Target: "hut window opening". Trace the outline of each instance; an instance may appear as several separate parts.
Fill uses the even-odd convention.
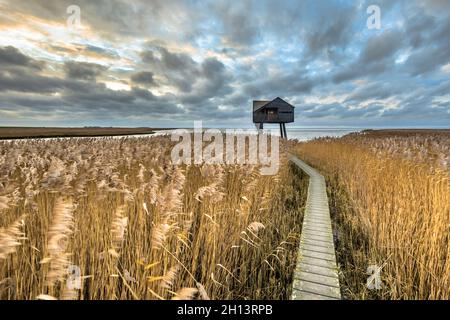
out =
[[[278,114],[277,109],[267,109],[266,112],[267,119],[270,121],[274,121],[277,120],[278,116]]]

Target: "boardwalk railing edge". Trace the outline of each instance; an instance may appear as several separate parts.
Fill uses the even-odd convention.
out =
[[[298,251],[296,267],[294,271],[291,300],[339,300],[341,297],[338,270],[336,260],[335,250],[325,180],[323,176],[316,170],[295,156],[291,154],[288,159],[306,173],[309,177],[309,186],[301,233],[300,245]]]

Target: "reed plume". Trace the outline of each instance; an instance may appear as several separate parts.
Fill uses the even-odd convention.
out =
[[[57,282],[64,283],[67,273],[67,268],[71,263],[70,259],[71,253],[67,252],[70,237],[73,232],[74,221],[73,220],[73,215],[74,205],[72,200],[66,199],[59,197],[56,202],[53,211],[53,216],[52,223],[48,231],[47,253],[48,257],[43,259],[42,264],[49,263],[49,270],[46,276],[46,286],[53,287]]]
[[[15,253],[17,247],[21,245],[20,240],[24,238],[25,234],[21,229],[24,225],[24,219],[25,218],[21,217],[13,223],[7,228],[0,228],[0,261],[7,258],[9,254]]]
[[[128,221],[128,217],[125,217],[124,214],[125,210],[125,206],[122,205],[117,208],[114,214],[111,231],[114,249],[120,249],[125,238],[127,227]]]
[[[195,288],[191,288],[185,287],[187,288],[183,288],[177,291],[175,295],[172,299],[173,300],[191,300],[197,295],[198,291],[199,290]]]

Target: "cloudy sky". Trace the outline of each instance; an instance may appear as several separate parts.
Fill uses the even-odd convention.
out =
[[[277,0],[271,1],[185,0],[0,0],[0,125],[67,126],[192,126],[193,120],[203,120],[205,126],[239,127],[251,124],[251,100],[256,99],[270,99],[280,96],[296,106],[296,125],[315,126],[429,126],[450,126],[450,0],[411,0],[407,1],[377,0],[325,1]],[[369,29],[367,7],[374,4],[381,8],[381,29]],[[72,4],[80,7],[81,25],[67,10]]]

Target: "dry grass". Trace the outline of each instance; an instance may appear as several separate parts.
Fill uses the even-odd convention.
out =
[[[332,203],[332,212],[338,234],[338,257],[343,273],[344,297],[360,299],[374,298],[393,299],[450,299],[450,169],[449,165],[450,131],[428,132],[368,132],[350,135],[340,139],[321,139],[302,144],[296,148],[296,152],[303,158],[326,174]],[[367,268],[371,265],[384,266],[381,273],[384,284],[383,289],[378,291],[368,290],[366,286]]]
[[[258,166],[171,166],[169,157],[172,144],[167,137],[146,138],[41,140],[0,142],[0,299],[7,299],[188,299],[286,299],[289,294],[299,235],[302,208],[306,190],[306,180],[299,174],[294,174],[283,156],[280,173],[275,176],[260,176]],[[72,280],[68,272],[69,265],[79,266],[81,273],[81,288],[77,290],[67,285]]]

